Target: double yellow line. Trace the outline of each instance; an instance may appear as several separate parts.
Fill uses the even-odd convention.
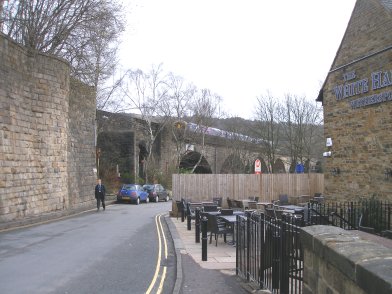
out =
[[[162,216],[161,214],[160,214],[155,217],[155,220],[157,231],[159,243],[158,254],[156,268],[154,276],[149,287],[146,292],[146,294],[150,294],[152,290],[155,286],[158,280],[161,266],[162,252],[162,245],[164,248],[164,259],[167,260],[168,253],[167,244],[167,240],[163,229],[161,220]],[[168,267],[164,266],[160,278],[160,282],[158,288],[156,292],[158,294],[162,292],[164,282],[166,275],[167,268]]]

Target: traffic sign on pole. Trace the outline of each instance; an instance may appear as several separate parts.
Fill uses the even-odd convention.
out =
[[[261,161],[258,159],[256,159],[255,162],[255,174],[261,174]]]

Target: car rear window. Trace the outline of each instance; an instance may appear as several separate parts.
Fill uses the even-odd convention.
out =
[[[123,188],[125,190],[136,190],[136,186],[134,185],[124,185]]]

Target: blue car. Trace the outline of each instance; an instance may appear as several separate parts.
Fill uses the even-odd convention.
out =
[[[135,184],[124,184],[121,188],[117,194],[117,201],[120,202],[127,202],[134,203],[138,205],[140,202],[144,202],[148,203],[149,201],[149,196],[148,192],[145,191],[141,185]]]

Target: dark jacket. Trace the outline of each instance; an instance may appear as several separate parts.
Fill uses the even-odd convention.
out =
[[[99,187],[98,183],[95,187],[95,198],[98,199],[98,198],[103,199],[105,198],[106,190],[104,185],[102,184],[101,183],[101,188],[99,191]]]

